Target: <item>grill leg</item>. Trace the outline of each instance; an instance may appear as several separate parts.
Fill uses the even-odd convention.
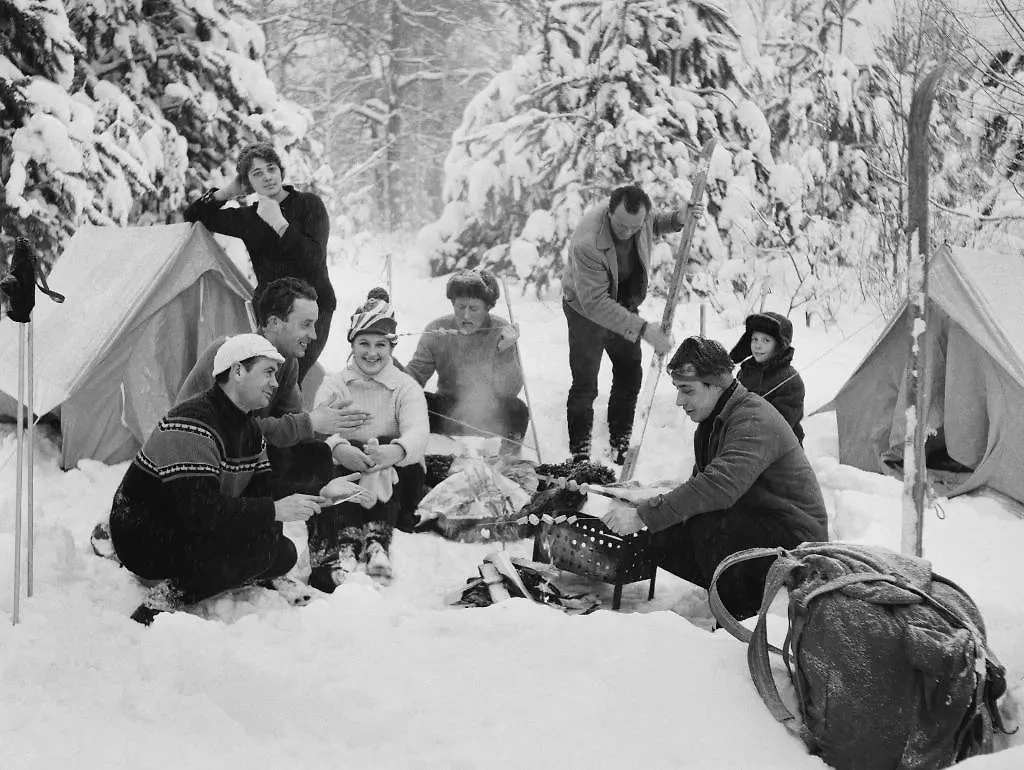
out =
[[[656,570],[652,574],[649,584],[649,588],[648,601],[651,601],[654,597],[655,593],[656,577]]]
[[[621,602],[623,587],[622,582],[616,582],[615,585],[613,595],[612,610],[616,611],[619,609]]]

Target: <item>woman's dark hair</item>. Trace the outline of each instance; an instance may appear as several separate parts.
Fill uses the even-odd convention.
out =
[[[236,166],[236,172],[246,188],[251,190],[248,179],[254,160],[260,159],[269,165],[276,165],[280,170],[283,178],[285,169],[279,155],[273,146],[268,143],[256,143],[245,148],[240,154]]]

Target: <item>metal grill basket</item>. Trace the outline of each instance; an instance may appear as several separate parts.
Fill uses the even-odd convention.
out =
[[[560,569],[591,579],[614,584],[612,609],[617,610],[621,604],[622,585],[643,580],[650,580],[648,599],[654,598],[656,567],[650,535],[645,531],[623,537],[616,535],[597,518],[575,515],[579,517],[573,522],[542,522],[534,538],[533,561],[548,563]]]

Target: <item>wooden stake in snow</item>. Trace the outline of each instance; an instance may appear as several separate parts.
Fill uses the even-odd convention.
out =
[[[661,323],[661,329],[665,334],[670,335],[681,286],[684,266],[688,256],[696,226],[696,220],[693,214],[693,207],[703,203],[706,187],[706,179],[717,140],[713,138],[703,144],[699,158],[698,171],[693,183],[687,219],[677,248],[673,275],[671,280]],[[652,356],[639,400],[639,430],[635,432],[632,445],[627,450],[619,480],[623,482],[630,480],[635,472],[640,449],[651,411],[664,357],[654,352]]]
[[[929,259],[928,186],[929,167],[928,126],[936,86],[944,68],[940,66],[932,70],[919,85],[913,97],[908,122],[908,216],[906,230],[908,238],[908,303],[909,349],[907,369],[907,391],[906,430],[904,442],[904,486],[901,549],[903,553],[921,556],[923,551],[922,533],[926,483],[925,441],[927,434],[928,392],[926,380],[928,368],[928,283]],[[918,238],[915,250],[913,235],[916,231]]]

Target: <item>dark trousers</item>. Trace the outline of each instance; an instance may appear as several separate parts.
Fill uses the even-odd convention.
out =
[[[771,512],[730,509],[697,515],[685,522],[652,535],[652,542],[659,567],[708,590],[715,569],[721,560],[735,552],[754,547],[776,547],[791,548],[806,541]],[[728,569],[718,581],[719,592],[725,606],[738,620],[757,615],[763,596],[765,578],[773,560],[765,558],[744,562]]]
[[[278,498],[298,493],[317,495],[322,487],[334,478],[334,465],[330,447],[323,441],[314,440],[301,442],[289,447],[277,447],[268,444],[268,455],[271,463],[275,496]]]
[[[602,326],[591,321],[563,303],[568,329],[569,361],[572,378],[567,400],[567,417],[570,452],[587,451],[589,447],[594,418],[593,403],[598,393],[598,377],[603,354],[607,353],[612,365],[612,384],[607,407],[607,419],[610,439],[613,446],[629,443],[642,377],[642,353],[639,340],[632,342]]]
[[[315,330],[317,338],[309,343],[304,356],[298,359],[298,380],[300,387],[306,374],[320,356],[328,340],[334,310],[320,306],[318,310],[318,319],[315,325]]]
[[[425,392],[431,432],[446,435],[494,435],[521,440],[525,435],[529,421],[529,411],[525,403],[517,397],[504,397],[494,396],[493,402],[476,409],[465,408],[453,397],[431,392]]]
[[[150,580],[168,579],[181,593],[183,603],[192,604],[226,590],[284,575],[296,564],[297,553],[293,542],[283,534],[280,522],[244,537],[236,535],[223,538],[198,538],[173,530],[161,531],[134,517],[111,516],[111,539],[118,557],[124,566],[139,577]]]

